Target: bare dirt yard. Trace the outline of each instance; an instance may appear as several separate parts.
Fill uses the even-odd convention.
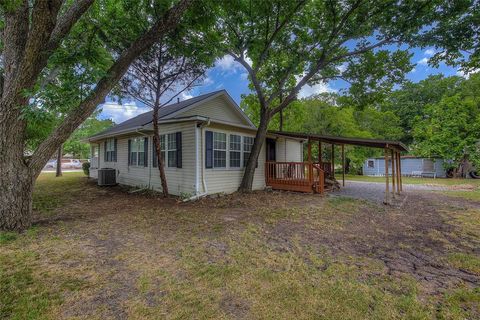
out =
[[[341,319],[480,319],[480,201],[434,192],[410,192],[404,205],[387,207],[372,201],[340,196],[325,196],[278,192],[256,192],[245,195],[237,194],[187,203],[143,193],[130,193],[123,187],[101,188],[78,173],[67,173],[61,179],[45,173],[40,176],[34,196],[35,226],[22,234],[0,233],[0,318],[17,319]]]

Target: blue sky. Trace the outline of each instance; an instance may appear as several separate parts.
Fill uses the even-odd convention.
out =
[[[226,89],[236,102],[240,105],[241,95],[249,92],[247,74],[243,67],[227,55],[221,59],[217,60],[214,67],[209,70],[203,84],[186,93],[182,94],[181,99],[187,99],[190,97],[217,90]],[[442,64],[437,68],[433,68],[428,65],[428,60],[435,52],[433,48],[416,49],[410,50],[413,54],[411,61],[416,64],[414,69],[406,75],[408,79],[415,82],[425,79],[428,75],[441,73],[447,76],[462,74],[455,68]],[[141,105],[132,101],[123,101],[122,105],[113,102],[109,102],[101,106],[102,111],[99,117],[103,119],[111,117],[117,124],[137,115],[150,110],[149,108]],[[320,84],[312,87],[308,86],[303,88],[299,96],[303,98],[313,94],[328,91],[337,91],[342,89],[345,85],[340,81],[334,81],[326,84]]]

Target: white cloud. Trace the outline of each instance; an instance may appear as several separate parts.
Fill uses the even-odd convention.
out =
[[[423,58],[417,62],[417,64],[422,65],[428,65],[428,58],[425,57]]]
[[[408,73],[415,73],[417,71],[416,68],[414,68]]]
[[[134,102],[127,102],[123,104],[119,104],[115,102],[107,102],[100,106],[102,110],[101,117],[104,118],[109,118],[113,120],[116,124],[123,122],[140,114],[147,112],[151,110],[149,107],[143,106],[139,106]]]
[[[329,87],[327,83],[320,83],[312,86],[308,85],[303,86],[298,95],[299,98],[306,98],[310,96],[322,93],[329,92],[333,92],[337,91]]]
[[[432,56],[436,53],[434,49],[427,49],[426,51],[425,49],[424,55],[428,56]]]
[[[221,58],[216,60],[215,67],[219,69],[224,73],[236,73],[241,71],[245,68],[238,62],[234,60],[232,56],[228,55],[226,55]],[[252,63],[252,60],[247,56],[246,55],[245,60],[251,67]]]
[[[192,96],[191,94],[186,92],[182,92],[180,95],[180,100],[183,100],[181,101],[193,98],[193,94]]]
[[[242,69],[243,67],[240,63],[236,62],[230,55],[226,55],[220,59],[217,59],[216,64],[215,62],[215,67],[219,68],[221,71],[231,73],[236,73],[237,71]]]
[[[240,74],[240,79],[243,80],[247,80],[248,78],[248,73],[246,72],[244,72]]]
[[[206,77],[203,81],[203,85],[206,86],[212,85],[214,82],[214,80],[212,78],[208,77]]]
[[[465,71],[461,69],[458,69],[456,73],[457,75],[466,78],[467,80],[470,76],[471,75],[475,73],[480,72],[480,68],[476,68],[478,69],[468,70],[470,71]]]

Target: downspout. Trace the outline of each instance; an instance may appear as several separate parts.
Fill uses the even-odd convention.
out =
[[[205,149],[203,144],[205,139],[205,132],[204,128],[210,125],[210,119],[208,118],[206,122],[204,121],[200,126],[201,136],[200,140],[201,156],[200,163],[201,171],[201,175],[203,191],[202,193],[198,193],[195,195],[191,197],[184,200],[184,202],[198,199],[207,195],[208,191],[205,176],[204,160],[205,158]],[[198,162],[198,157],[197,160]]]
[[[151,187],[151,180],[152,164],[151,166],[150,161],[147,160],[147,163],[149,163],[148,168],[149,166],[149,172],[148,189],[152,188]],[[138,132],[139,128],[138,127],[135,131],[135,132],[148,138],[150,137],[150,136],[146,134],[139,131]],[[148,154],[148,146],[147,144],[147,149],[146,151],[147,155],[147,159],[151,159],[150,158]],[[153,150],[152,151],[153,153]]]

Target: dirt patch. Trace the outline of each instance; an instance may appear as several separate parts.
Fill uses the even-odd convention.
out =
[[[123,187],[101,188],[86,179],[81,179],[81,190],[74,199],[47,216],[37,213],[37,224],[42,230],[36,243],[31,244],[32,250],[39,252],[46,266],[54,266],[60,270],[69,269],[87,283],[80,290],[65,295],[65,301],[59,313],[62,317],[100,317],[120,319],[128,318],[134,313],[149,318],[161,318],[166,312],[178,312],[178,305],[200,311],[206,317],[248,318],[252,309],[250,300],[226,290],[227,284],[215,284],[223,289],[219,297],[215,294],[204,301],[199,299],[210,287],[200,282],[206,278],[213,283],[224,274],[237,272],[248,281],[248,277],[235,263],[249,252],[232,253],[232,243],[247,247],[251,244],[245,234],[252,236],[254,243],[280,255],[273,255],[272,260],[300,255],[307,265],[316,265],[311,259],[318,258],[327,260],[317,271],[323,272],[336,262],[360,268],[365,278],[388,277],[399,279],[405,276],[413,278],[419,283],[422,295],[435,296],[461,285],[474,288],[480,284],[480,275],[452,266],[445,258],[452,252],[480,254],[471,235],[467,235],[455,222],[455,214],[464,210],[478,210],[480,204],[432,193],[408,194],[408,198],[402,207],[390,207],[367,201],[347,198],[285,192],[257,192],[202,199],[196,202],[183,203],[174,198],[165,199],[151,194],[131,193]],[[272,270],[260,264],[259,269],[264,269],[265,285],[279,273],[288,272],[289,264],[283,264]],[[373,261],[381,266],[382,270],[369,271],[363,260]],[[254,290],[266,289],[260,286]]]

